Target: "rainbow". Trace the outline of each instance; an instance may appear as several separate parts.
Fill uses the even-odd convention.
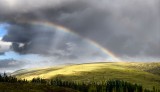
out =
[[[62,31],[66,33],[68,33],[82,38],[86,40],[84,41],[86,41],[91,44],[95,47],[99,49],[106,54],[111,57],[116,61],[119,62],[123,62],[111,52],[107,49],[100,45],[96,42],[88,38],[85,38],[83,37],[71,30],[62,26],[55,24],[51,22],[42,21],[30,20],[17,20],[19,21],[15,21],[21,23],[25,23],[37,25],[40,25],[48,27],[53,28],[57,30]]]

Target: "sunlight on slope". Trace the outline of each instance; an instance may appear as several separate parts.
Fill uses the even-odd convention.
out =
[[[103,64],[84,64],[80,65],[73,65],[62,67],[61,66],[59,70],[59,68],[55,68],[55,70],[47,72],[45,69],[41,69],[41,71],[37,71],[36,73],[33,74],[35,75],[25,74],[21,76],[20,77],[20,78],[24,78],[30,80],[36,77],[40,77],[46,79],[48,79],[60,74],[65,75],[71,75],[71,74],[75,75],[79,75],[81,71],[82,72],[91,71],[97,69],[101,69],[99,68],[106,66]]]
[[[160,80],[160,76],[153,74],[149,72],[146,72],[146,70],[148,66],[148,64],[151,64],[152,66],[152,63],[141,63],[123,62],[119,62],[117,63],[95,63],[85,64],[73,65],[54,67],[56,68],[51,67],[45,68],[31,69],[27,72],[26,73],[27,69],[25,72],[21,71],[21,73],[15,73],[16,77],[19,78],[30,80],[34,78],[39,77],[46,79],[50,79],[54,78],[58,76],[59,77],[63,80],[76,81],[83,81],[88,82],[93,81],[93,80],[98,82],[99,81],[111,79],[117,79],[127,81],[133,83],[137,83],[142,85],[146,88],[150,88],[150,90],[153,86],[153,83],[158,83]],[[156,67],[158,67],[153,64],[153,66],[152,68]],[[151,69],[151,66],[150,67],[149,69]]]

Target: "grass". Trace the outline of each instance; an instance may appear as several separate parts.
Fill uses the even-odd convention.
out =
[[[46,79],[53,79],[57,77],[59,77],[63,80],[71,81],[86,82],[96,81],[96,82],[104,80],[113,79],[115,79],[127,81],[132,83],[136,83],[141,85],[145,87],[145,88],[152,89],[153,85],[158,85],[160,81],[160,70],[159,72],[160,63],[143,63],[123,62],[120,62],[116,63],[97,63],[85,64],[71,65],[56,67],[55,68],[53,67],[33,69],[20,71],[16,73],[12,74],[18,78],[30,80],[33,78],[40,77]]]

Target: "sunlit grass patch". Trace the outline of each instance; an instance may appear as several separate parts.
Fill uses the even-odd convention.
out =
[[[29,70],[31,71],[29,72],[27,72],[23,73],[23,72],[16,74],[17,76],[17,78],[24,78],[30,80],[34,78],[39,77],[46,79],[51,79],[57,77],[61,77],[62,80],[73,81],[79,81],[83,82],[83,81],[87,82],[93,81],[93,80],[98,82],[99,81],[111,79],[115,79],[127,81],[133,83],[141,84],[142,85],[146,88],[152,89],[153,85],[153,83],[159,83],[160,81],[160,76],[154,72],[147,72],[152,69],[153,69],[157,70],[155,68],[160,66],[160,63],[156,63],[156,66],[155,63],[147,63],[129,62],[119,62],[117,63],[97,63],[85,64],[71,65],[59,67],[54,68],[50,68],[40,69],[40,68],[36,71]],[[156,72],[160,72],[160,71],[156,71]]]

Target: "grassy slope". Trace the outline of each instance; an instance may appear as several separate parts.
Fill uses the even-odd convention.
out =
[[[118,79],[126,81],[133,83],[137,83],[142,85],[146,88],[150,88],[150,90],[153,86],[154,81],[156,83],[160,82],[159,70],[158,70],[160,66],[160,63],[134,63],[120,62],[118,63],[95,63],[87,64],[71,65],[53,68],[51,67],[40,69],[23,70],[13,74],[14,75],[18,78],[24,78],[30,80],[35,77],[39,77],[47,79],[49,79],[57,77],[57,76],[62,78],[63,80],[82,81],[88,82],[91,81],[98,81],[112,79]]]
[[[32,84],[34,83],[30,84],[32,83],[27,84],[23,83],[22,84],[18,83],[0,83],[0,92],[78,92],[78,91],[68,88],[51,86],[42,84]]]

